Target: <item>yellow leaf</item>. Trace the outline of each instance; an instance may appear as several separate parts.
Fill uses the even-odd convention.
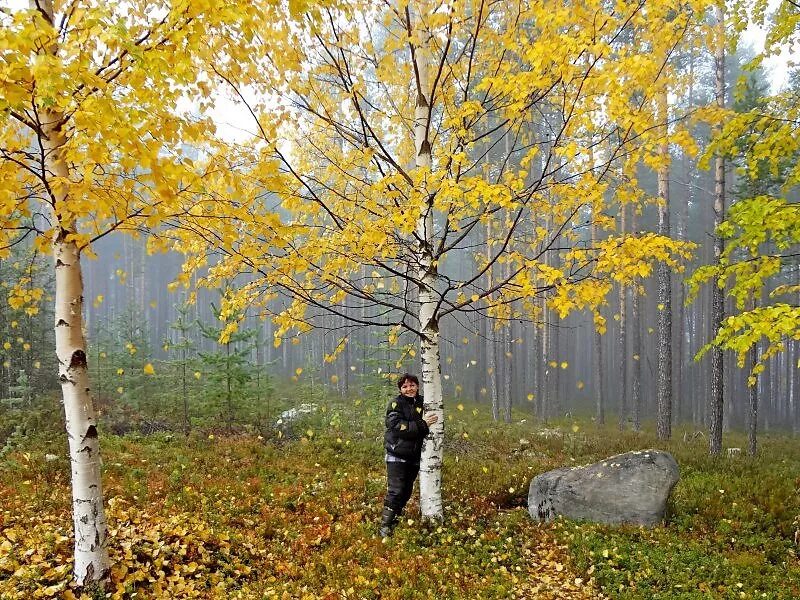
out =
[[[151,375],[155,375],[155,372],[153,367],[151,363],[147,363],[144,367],[143,370],[144,374]]]

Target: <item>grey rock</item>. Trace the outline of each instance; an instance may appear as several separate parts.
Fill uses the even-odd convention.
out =
[[[316,403],[303,403],[298,407],[289,409],[281,413],[275,425],[288,425],[304,416],[313,414],[318,408]]]
[[[538,475],[531,481],[528,497],[528,511],[533,519],[549,521],[559,515],[574,519],[610,524],[629,523],[652,527],[663,521],[669,495],[679,479],[679,467],[672,455],[666,452],[652,449],[620,454],[591,465],[561,468]]]

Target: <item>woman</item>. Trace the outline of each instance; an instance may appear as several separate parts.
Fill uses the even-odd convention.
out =
[[[418,394],[419,382],[416,376],[406,373],[401,376],[397,383],[400,393],[387,407],[385,421],[385,442],[387,474],[387,489],[379,534],[383,537],[389,537],[411,495],[414,483],[419,471],[423,440],[429,432],[429,426],[437,422],[438,418],[435,414],[424,415],[423,398]]]

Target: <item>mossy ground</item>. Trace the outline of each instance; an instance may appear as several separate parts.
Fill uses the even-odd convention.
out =
[[[626,433],[573,421],[543,426],[521,412],[510,425],[492,423],[482,405],[449,408],[444,476],[445,521],[435,525],[421,524],[415,499],[390,542],[375,536],[385,484],[379,402],[361,404],[329,405],[287,434],[240,433],[231,437],[209,428],[190,434],[101,438],[113,573],[105,593],[82,593],[70,586],[71,536],[69,470],[63,442],[57,434],[35,434],[6,455],[0,468],[0,598],[76,597],[153,598],[599,598],[800,598],[800,564],[794,539],[800,507],[800,449],[791,438],[764,437],[760,457],[707,458],[704,439],[657,444],[651,433]],[[667,525],[651,530],[600,526],[562,521],[544,526],[530,521],[525,508],[528,484],[534,474],[559,466],[591,462],[622,451],[659,446],[674,453],[681,467],[681,480],[673,493]],[[742,445],[743,440],[733,435],[725,445]],[[57,454],[59,459],[46,462],[45,453]]]

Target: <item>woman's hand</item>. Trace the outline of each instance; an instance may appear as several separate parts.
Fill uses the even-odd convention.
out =
[[[438,421],[438,417],[436,414],[430,413],[424,416],[424,420],[429,426],[432,425]]]

